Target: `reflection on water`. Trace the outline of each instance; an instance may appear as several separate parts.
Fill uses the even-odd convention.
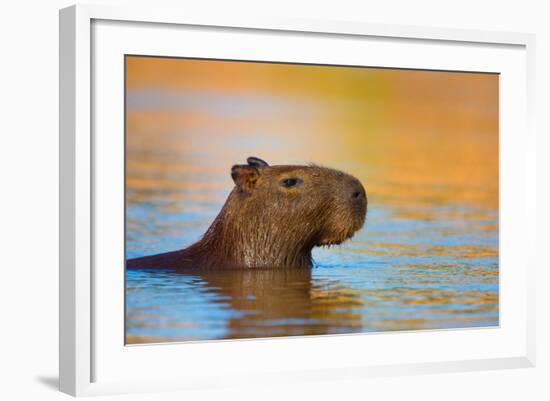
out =
[[[171,271],[127,271],[127,343],[261,337],[490,326],[498,325],[498,77],[490,75],[366,69],[343,69],[225,62],[222,69],[213,62],[129,57],[127,61],[127,258],[180,249],[196,241],[216,216],[232,186],[229,168],[252,154],[275,164],[314,162],[344,170],[361,179],[370,197],[366,225],[353,239],[339,247],[315,249],[315,267],[309,270],[202,272],[181,275]]]
[[[159,320],[161,313],[130,315],[129,324],[137,329],[133,331],[138,336],[143,328],[148,334],[185,339],[265,337],[287,335],[302,335],[356,332],[362,330],[361,313],[352,309],[363,304],[351,289],[341,287],[337,280],[320,280],[312,277],[310,269],[248,271],[244,270],[206,272],[199,274],[178,274],[166,271],[154,278],[164,319],[168,316],[171,320]],[[151,273],[137,272],[129,275],[132,291],[144,280],[152,286]],[[139,311],[139,304],[131,306]],[[151,328],[151,320],[156,321]]]

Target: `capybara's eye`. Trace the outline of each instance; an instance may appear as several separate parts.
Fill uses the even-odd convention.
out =
[[[281,181],[281,185],[288,188],[291,187],[293,187],[302,183],[304,182],[301,179],[297,178],[286,178]]]

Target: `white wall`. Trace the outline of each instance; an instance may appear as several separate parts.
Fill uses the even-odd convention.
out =
[[[71,1],[51,0],[1,2],[0,117],[0,172],[1,176],[0,241],[2,251],[0,285],[1,308],[0,351],[0,396],[4,399],[60,399],[65,397],[55,391],[57,376],[57,269],[58,247],[57,235],[58,81],[57,63],[58,53],[58,9],[70,5]],[[540,217],[538,247],[541,261],[548,234],[544,227],[550,223],[548,210],[549,190],[541,184],[549,182],[550,158],[542,152],[550,150],[548,111],[550,103],[548,70],[550,71],[550,26],[545,1],[517,1],[506,3],[502,0],[453,1],[403,0],[354,1],[340,0],[324,4],[320,1],[276,0],[249,2],[234,0],[229,2],[195,1],[157,1],[153,4],[178,4],[189,9],[213,10],[222,13],[241,13],[350,20],[357,19],[371,22],[533,32],[537,34],[537,88],[540,181],[539,208]],[[335,399],[397,398],[462,400],[469,399],[549,399],[550,393],[549,315],[544,307],[550,305],[546,283],[550,277],[549,267],[541,264],[538,273],[538,367],[533,369],[376,379],[366,380],[360,383],[330,382],[260,390],[262,399],[298,398]],[[222,392],[217,391],[190,395],[188,399],[254,399],[254,390],[239,389]],[[182,394],[131,396],[127,399],[182,399]],[[112,0],[99,3],[126,4],[137,2]]]

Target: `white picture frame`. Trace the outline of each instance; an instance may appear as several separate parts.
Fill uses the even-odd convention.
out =
[[[535,201],[535,140],[532,126],[535,37],[531,34],[368,24],[363,22],[302,20],[261,18],[239,20],[212,15],[191,15],[179,10],[169,11],[153,8],[113,8],[106,6],[79,5],[60,10],[60,391],[76,396],[85,395],[201,388],[245,383],[249,380],[272,383],[347,377],[357,379],[363,377],[535,366],[534,312],[534,264],[529,247],[534,243]],[[103,205],[98,209],[96,190],[103,184],[94,177],[101,175],[101,164],[111,163],[111,156],[120,151],[115,142],[110,153],[105,152],[105,145],[96,143],[93,136],[94,128],[104,126],[94,119],[101,115],[101,107],[117,107],[115,95],[113,104],[97,106],[92,100],[96,89],[93,84],[94,69],[102,69],[102,64],[94,58],[103,48],[116,59],[120,53],[120,43],[139,36],[145,26],[157,26],[150,42],[139,46],[156,46],[154,40],[168,37],[181,28],[192,27],[215,31],[216,35],[230,35],[230,31],[262,35],[276,44],[278,34],[358,40],[368,38],[407,43],[432,44],[444,52],[444,46],[456,46],[448,59],[429,63],[433,68],[483,71],[502,72],[499,66],[507,64],[505,89],[501,94],[502,130],[509,133],[501,144],[501,198],[506,201],[500,216],[505,227],[518,227],[519,234],[503,235],[501,246],[510,244],[501,255],[510,266],[517,266],[501,275],[500,280],[505,295],[500,305],[503,314],[513,309],[497,329],[455,330],[433,332],[342,335],[304,340],[294,339],[243,340],[185,345],[162,345],[131,348],[136,351],[116,350],[105,345],[111,340],[98,335],[96,326],[124,320],[116,307],[111,317],[101,312],[101,302],[96,306],[98,286],[104,300],[123,288],[117,280],[111,282],[94,272],[95,263],[101,256],[97,252],[101,236]],[[460,343],[452,354],[422,358],[402,352],[401,359],[383,351],[385,344],[404,344],[434,344],[435,349],[452,341]],[[174,366],[176,353],[187,356],[181,367],[182,376],[151,372],[142,377],[132,376],[131,367],[142,361],[145,366],[163,364],[169,369]],[[452,53],[478,49],[480,60],[465,67],[453,61]],[[337,349],[367,349],[369,345],[383,350],[366,361],[360,352],[349,353],[348,359],[339,359]],[[275,359],[275,355],[286,352],[310,357],[300,359],[291,370],[285,367],[288,361]],[[390,66],[404,68],[423,68],[416,59],[406,63],[389,59],[385,63]],[[232,366],[221,363],[237,356],[245,360],[235,376],[231,375]],[[209,362],[218,357],[221,367],[217,370],[197,363],[202,354]],[[273,362],[271,367],[258,366],[246,367],[258,355]],[[487,48],[503,53],[503,58],[483,63]],[[165,42],[154,52],[172,54],[175,45]],[[483,352],[474,345],[484,341],[495,346]],[[314,353],[322,347],[325,354],[322,361],[315,360]],[[106,361],[115,368],[103,375]],[[522,191],[514,191],[512,184],[521,184]],[[112,35],[107,46],[104,35]],[[428,46],[425,54],[436,51]],[[122,91],[121,87],[113,85],[113,90]],[[115,373],[128,370],[128,375]],[[121,337],[119,346],[125,348]]]

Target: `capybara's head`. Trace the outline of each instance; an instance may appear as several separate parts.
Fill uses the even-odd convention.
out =
[[[257,228],[257,235],[269,237],[275,232],[279,241],[284,238],[308,247],[339,244],[353,236],[364,225],[367,208],[367,197],[364,187],[358,179],[341,171],[314,165],[278,165],[272,166],[257,157],[248,157],[246,165],[234,165],[230,172],[236,186],[231,195],[233,202],[239,209],[234,211],[241,219],[252,220]]]
[[[249,157],[246,164],[234,165],[231,170],[231,176],[235,184],[222,209],[201,239],[183,250],[131,260],[126,266],[140,267],[159,266],[175,267],[182,272],[186,269],[251,268],[303,268],[312,266],[312,247],[339,244],[353,236],[364,225],[367,208],[366,193],[361,183],[351,175],[329,168],[312,165],[270,165],[259,158]]]

